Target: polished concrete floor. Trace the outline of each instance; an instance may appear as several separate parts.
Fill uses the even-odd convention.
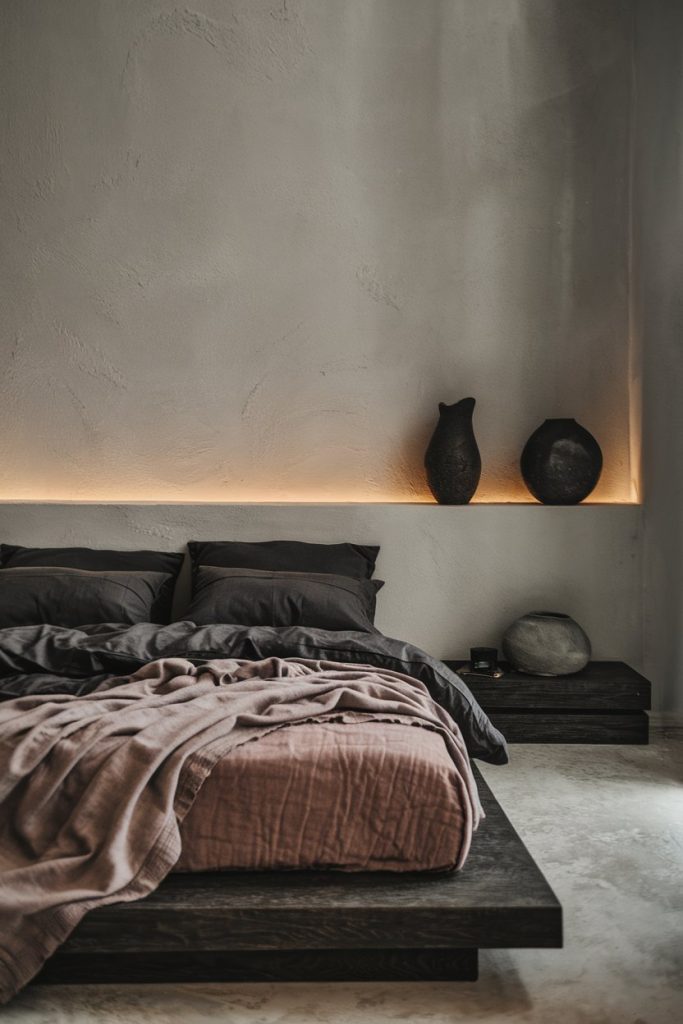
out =
[[[426,1024],[453,1022],[560,1024],[677,1024],[683,1020],[683,732],[656,736],[650,747],[514,746],[509,767],[484,769],[487,779],[565,907],[565,949],[559,950],[482,953],[480,979],[477,984],[397,984],[186,985],[111,987],[32,987],[0,1011],[1,1024],[225,1024],[378,1024],[393,1021]]]

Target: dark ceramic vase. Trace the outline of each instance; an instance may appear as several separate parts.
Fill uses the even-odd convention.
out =
[[[481,473],[481,460],[472,425],[472,417],[475,404],[475,398],[466,398],[450,406],[439,402],[439,420],[425,453],[425,465],[429,487],[438,503],[445,504],[467,504],[476,491]]]
[[[574,420],[575,419],[548,419],[531,435],[523,450],[520,463],[522,475],[529,490],[541,503],[552,505],[572,505],[580,502],[592,492],[598,482],[602,468],[602,455],[600,447],[594,437]]]

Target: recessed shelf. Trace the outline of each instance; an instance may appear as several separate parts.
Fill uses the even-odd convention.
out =
[[[471,502],[463,505],[443,505],[430,501],[394,501],[381,499],[360,501],[328,500],[271,500],[265,501],[243,500],[216,500],[161,498],[155,499],[123,498],[117,499],[45,498],[0,498],[0,505],[23,505],[38,506],[42,505],[105,506],[184,506],[201,507],[205,506],[234,507],[281,507],[294,506],[317,507],[364,507],[368,506],[401,507],[419,507],[456,510],[463,509],[515,507],[547,509],[558,508],[595,508],[640,507],[641,503],[636,501],[602,502],[584,502],[574,505],[547,505],[534,501]]]

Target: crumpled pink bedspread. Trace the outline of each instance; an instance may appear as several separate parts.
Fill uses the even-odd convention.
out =
[[[354,711],[405,723],[406,718],[440,732],[454,765],[466,825],[457,866],[461,866],[482,813],[465,746],[456,723],[430,696],[425,686],[415,679],[388,670],[326,662],[271,658],[262,661],[214,660],[198,667],[183,659],[153,661],[130,677],[114,679],[87,696],[53,695],[23,697],[0,705],[0,1001],[6,1001],[31,979],[89,910],[104,904],[138,899],[152,891],[174,866],[181,853],[180,824],[213,766],[237,747],[279,728]]]

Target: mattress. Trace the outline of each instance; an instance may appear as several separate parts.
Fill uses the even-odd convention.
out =
[[[183,849],[175,871],[330,869],[349,871],[442,871],[454,868],[465,832],[463,810],[459,802],[455,768],[439,732],[401,720],[392,722],[349,713],[341,720],[309,722],[279,729],[234,750],[217,764],[200,790],[181,826]]]

